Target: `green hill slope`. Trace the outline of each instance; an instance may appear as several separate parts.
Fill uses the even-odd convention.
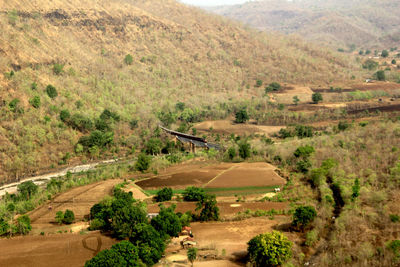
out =
[[[93,1],[15,1],[0,3],[0,144],[0,177],[3,181],[33,174],[37,171],[66,163],[70,157],[75,157],[74,148],[80,137],[96,129],[111,128],[115,135],[113,148],[105,152],[98,147],[91,152],[90,156],[79,154],[85,160],[106,157],[118,156],[134,147],[140,148],[142,143],[151,136],[152,129],[172,111],[178,101],[186,103],[188,121],[209,118],[219,118],[229,115],[232,110],[223,107],[225,103],[245,100],[260,95],[262,90],[254,87],[256,79],[261,79],[266,82],[276,81],[303,84],[328,84],[333,81],[349,81],[353,74],[358,78],[362,77],[358,64],[328,50],[317,48],[296,38],[287,38],[277,35],[259,33],[197,9],[185,6],[174,1]],[[107,113],[99,119],[104,109],[117,113],[115,117]],[[52,86],[57,89],[57,97],[49,97]],[[99,125],[105,120],[108,125]]]

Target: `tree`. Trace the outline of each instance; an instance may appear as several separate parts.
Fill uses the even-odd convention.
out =
[[[303,229],[309,225],[311,223],[312,223],[317,215],[317,213],[314,207],[310,206],[301,206],[297,208],[296,209],[293,218],[292,225],[301,229]]]
[[[371,59],[366,60],[363,64],[363,68],[366,69],[371,70],[375,70],[379,65],[379,63]]]
[[[41,103],[41,101],[39,96],[37,96],[33,97],[33,98],[29,100],[29,102],[35,109],[36,107],[36,109],[40,107]]]
[[[134,267],[139,266],[144,266],[144,265],[140,259],[139,256],[138,252],[138,248],[131,243],[131,242],[124,240],[112,246],[111,249],[118,253],[121,257],[122,256],[127,264],[126,266]]]
[[[263,83],[263,81],[259,79],[255,81],[257,82],[256,83],[255,87],[261,87]]]
[[[261,234],[255,237],[248,242],[248,252],[250,260],[255,266],[279,266],[285,263],[292,255],[292,251],[291,249],[293,245],[284,234],[274,231],[270,233]]]
[[[63,222],[64,217],[64,213],[62,211],[57,211],[56,213],[55,220],[60,226]]]
[[[52,99],[56,98],[58,95],[58,93],[55,87],[54,86],[49,84],[46,88],[46,92],[48,96]]]
[[[149,266],[156,264],[162,256],[165,249],[165,242],[157,231],[154,227],[146,223],[141,223],[136,225],[134,230],[129,238],[132,243],[138,247],[139,258],[146,264]]]
[[[67,209],[64,214],[62,222],[66,224],[70,224],[74,222],[75,218],[73,211],[72,211],[68,209]]]
[[[379,71],[377,71],[375,75],[376,75],[377,80],[381,81],[385,81],[386,79],[385,75],[385,71],[381,70]]]
[[[160,210],[159,215],[154,218],[151,220],[151,224],[161,235],[165,237],[169,236],[173,237],[177,237],[179,233],[182,229],[182,225],[179,216],[174,213],[174,211],[176,207],[176,205],[172,205],[171,207],[167,208],[165,208],[161,203],[160,205]]]
[[[249,120],[249,116],[246,109],[247,108],[243,108],[239,110],[235,115],[235,122],[238,123],[244,123]]]
[[[105,250],[101,251],[93,258],[85,263],[85,267],[105,267],[124,266],[129,266],[125,260],[122,255],[121,255],[116,251],[112,249],[108,249],[110,250]]]
[[[313,146],[307,145],[305,146],[301,146],[299,147],[295,150],[294,155],[297,158],[307,158],[311,156],[311,154],[315,152],[315,150]]]
[[[197,248],[189,248],[187,252],[187,256],[189,261],[191,262],[191,263],[193,267],[193,262],[196,260],[197,256]]]
[[[274,82],[270,83],[265,89],[266,94],[267,93],[273,91],[279,91],[281,89],[281,85],[280,84],[276,82]]]
[[[312,100],[314,104],[317,104],[323,100],[322,94],[318,92],[317,93],[313,93],[312,96]]]
[[[358,178],[356,178],[356,179],[353,186],[352,187],[352,201],[353,201],[359,196],[360,190],[360,183]]]
[[[155,155],[160,153],[161,152],[162,144],[161,140],[157,138],[150,138],[146,144],[146,153],[148,154]]]
[[[112,221],[111,226],[114,234],[117,238],[122,239],[126,238],[131,236],[135,230],[136,225],[142,223],[147,222],[147,214],[145,210],[139,205],[133,205],[128,202],[119,199],[119,203],[114,202],[112,205],[112,209],[113,215],[111,221]]]
[[[216,196],[214,195],[206,195],[203,199],[198,202],[197,205],[196,210],[201,210],[199,218],[202,221],[217,221],[219,218],[219,209],[217,206]]]
[[[397,62],[394,58],[391,62],[394,66]]]
[[[294,104],[297,106],[300,101],[301,100],[297,97],[299,96],[294,96],[293,99]]]
[[[389,52],[387,50],[383,50],[381,54],[381,56],[385,58],[389,56]]]
[[[187,187],[183,193],[182,194],[185,201],[201,201],[205,196],[206,195],[204,189],[192,186],[191,187]]]
[[[17,232],[23,235],[25,235],[29,233],[32,229],[31,225],[31,221],[28,215],[23,215],[17,218],[17,224],[16,226]]]
[[[4,218],[0,218],[0,236],[2,236],[8,233],[10,229],[10,225],[9,224]]]
[[[233,160],[234,159],[236,155],[236,151],[235,147],[231,147],[229,148],[227,153],[230,160]]]
[[[171,200],[173,195],[173,190],[170,188],[163,188],[162,190],[158,191],[155,198],[157,202],[162,202]]]
[[[124,59],[125,64],[128,65],[132,65],[133,61],[133,56],[131,54],[127,54]]]
[[[31,181],[27,181],[22,183],[17,186],[17,190],[22,198],[26,200],[28,200],[32,197],[31,196],[37,193],[39,187]]]
[[[246,159],[250,157],[251,149],[251,145],[246,141],[242,141],[239,145],[239,155],[242,159]]]
[[[70,110],[64,109],[60,111],[60,115],[59,116],[61,121],[65,123],[68,122],[71,117],[71,115],[69,111]]]
[[[144,153],[140,153],[142,154],[139,154],[138,159],[135,164],[135,169],[141,172],[142,172],[146,171],[149,167],[151,162],[151,158],[145,154]]]

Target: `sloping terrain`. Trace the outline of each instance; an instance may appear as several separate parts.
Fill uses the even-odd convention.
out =
[[[104,154],[93,146],[89,156],[80,154],[83,160],[116,156],[124,148],[140,147],[159,122],[160,115],[174,109],[177,102],[185,102],[189,115],[212,119],[224,117],[228,111],[223,108],[226,101],[237,102],[259,95],[264,89],[254,87],[257,78],[266,81],[284,81],[295,83],[327,84],[331,81],[348,81],[354,74],[358,78],[362,77],[357,64],[328,50],[320,49],[295,38],[285,38],[279,35],[258,33],[214,15],[210,15],[199,9],[185,6],[174,1],[137,1],[117,0],[109,1],[79,0],[45,2],[41,0],[13,0],[0,3],[0,123],[0,180],[13,180],[67,162],[74,155],[74,147],[81,136],[87,134],[105,108],[119,114],[111,127],[115,135],[114,141],[115,147]],[[48,84],[56,87],[56,96],[49,98],[49,89]],[[60,111],[66,111],[60,118]],[[76,126],[70,126],[73,119]]]
[[[400,2],[395,0],[386,0],[382,1],[372,0],[365,1],[357,0],[339,0],[317,1],[312,0],[296,1],[274,0],[259,1],[251,2],[242,5],[215,7],[217,8],[209,8],[216,13],[236,19],[245,23],[263,30],[272,30],[282,32],[288,34],[297,34],[304,37],[309,40],[318,42],[336,47],[345,47],[353,45],[362,48],[386,48],[398,45],[399,37],[398,25],[400,24]]]

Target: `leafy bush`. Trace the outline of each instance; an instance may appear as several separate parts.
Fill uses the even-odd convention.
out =
[[[310,206],[302,206],[297,208],[296,209],[293,216],[293,218],[292,225],[301,229],[303,229],[312,223],[317,215],[317,213],[314,207]]]
[[[205,198],[206,195],[204,189],[192,186],[191,187],[187,187],[183,193],[182,194],[185,201],[200,201]]]
[[[381,54],[381,56],[385,58],[389,56],[389,52],[387,50],[383,50]]]
[[[162,202],[171,200],[173,195],[173,190],[170,188],[163,188],[162,190],[158,191],[155,198],[157,202]]]
[[[400,222],[400,216],[395,214],[390,214],[390,217],[389,215],[391,222],[397,223],[395,222]]]
[[[61,64],[57,63],[53,65],[53,70],[54,74],[59,75],[63,73],[64,64]]]
[[[232,160],[236,157],[236,152],[237,154],[235,147],[230,147],[227,152],[228,157],[231,161]]]
[[[281,85],[280,84],[276,82],[274,82],[270,83],[265,89],[266,94],[267,93],[273,91],[279,91],[281,89]]]
[[[48,96],[52,99],[56,98],[58,95],[58,93],[55,87],[54,86],[49,84],[46,88],[46,92]]]
[[[142,172],[146,171],[149,167],[151,162],[151,158],[145,154],[144,153],[140,153],[142,154],[139,154],[138,159],[135,164],[135,169]]]
[[[315,152],[315,150],[313,146],[307,145],[305,146],[301,146],[299,147],[295,150],[294,155],[297,158],[307,158],[311,156],[311,154]]]
[[[72,211],[68,209],[67,209],[64,214],[63,219],[63,223],[68,224],[69,224],[73,223],[75,219],[75,215],[74,215],[73,211]]]
[[[196,260],[197,256],[197,250],[198,252],[197,248],[189,248],[187,251],[187,257],[190,262],[191,262],[192,266],[193,266],[193,262]]]
[[[340,131],[344,131],[350,127],[350,124],[345,121],[340,121],[338,124],[338,128]]]
[[[235,115],[235,122],[238,123],[244,123],[249,120],[249,116],[246,109],[247,108],[243,108],[239,110]]]
[[[28,234],[32,229],[31,225],[31,221],[28,215],[23,215],[17,218],[17,222],[16,227],[17,233],[24,235]]]
[[[371,70],[375,70],[377,67],[378,69],[379,63],[371,59],[369,59],[365,61],[363,65],[363,68],[366,69]]]
[[[83,136],[79,139],[78,144],[80,144],[87,150],[94,147],[103,148],[113,143],[114,137],[114,133],[112,132],[104,132],[96,130],[95,130],[88,136]]]
[[[256,83],[255,87],[261,87],[263,83],[263,81],[259,79],[255,81],[257,82]]]
[[[125,64],[128,65],[132,65],[133,61],[133,56],[131,54],[127,54],[124,59]]]
[[[285,235],[277,231],[273,231],[272,233],[261,234],[255,237],[248,242],[248,252],[250,260],[256,266],[279,266],[285,263],[292,255],[292,248],[293,244]]]
[[[33,98],[29,100],[29,102],[33,107],[37,109],[38,108],[40,107],[41,103],[40,97],[38,96],[34,96]]]
[[[74,129],[78,130],[82,132],[87,132],[93,129],[94,128],[93,121],[89,118],[84,116],[84,115],[76,113],[77,114],[73,114],[68,122],[69,125]]]
[[[306,239],[305,244],[310,247],[314,245],[318,240],[318,233],[315,229],[310,231],[306,233]]]
[[[18,106],[20,102],[20,100],[16,98],[15,98],[11,101],[10,101],[8,105],[10,110],[13,112],[16,112],[18,110]]]

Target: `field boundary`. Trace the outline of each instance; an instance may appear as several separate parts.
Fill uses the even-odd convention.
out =
[[[225,170],[224,170],[220,173],[217,175],[212,179],[202,186],[202,188],[204,188],[209,184],[218,178],[225,173],[234,169],[238,167],[239,166],[233,166],[229,168]]]

